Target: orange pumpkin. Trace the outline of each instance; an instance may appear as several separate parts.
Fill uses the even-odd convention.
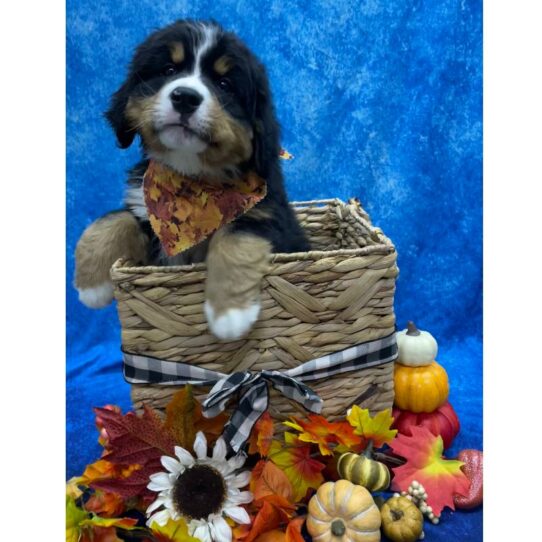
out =
[[[406,366],[396,363],[395,366],[394,381],[395,389],[395,404],[398,408],[416,413],[431,413],[445,403],[448,398],[449,390],[448,376],[444,368],[434,361],[427,366],[413,367]]]

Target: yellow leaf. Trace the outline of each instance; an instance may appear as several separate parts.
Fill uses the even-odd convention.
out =
[[[347,415],[347,420],[354,429],[354,433],[361,436],[367,441],[372,440],[374,448],[378,448],[392,441],[397,433],[397,430],[390,429],[394,419],[391,414],[391,410],[387,409],[379,412],[373,417],[371,417],[368,409],[362,409],[358,406],[354,405]]]
[[[66,494],[75,500],[79,498],[83,493],[78,486],[82,483],[82,477],[72,477],[66,484]]]
[[[154,521],[151,526],[151,530],[155,536],[155,539],[160,542],[199,542],[199,539],[196,538],[189,535],[187,526],[185,521],[182,518],[175,521],[170,518],[165,526],[160,526]]]

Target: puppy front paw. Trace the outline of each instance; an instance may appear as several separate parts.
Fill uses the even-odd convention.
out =
[[[229,308],[218,313],[208,299],[204,304],[204,309],[209,327],[214,336],[222,340],[228,341],[237,340],[246,334],[257,320],[260,310],[260,304],[256,302],[245,308]]]
[[[87,307],[95,309],[103,308],[112,302],[113,298],[113,292],[114,288],[112,282],[105,282],[94,287],[84,288],[77,288],[79,296],[79,300]]]

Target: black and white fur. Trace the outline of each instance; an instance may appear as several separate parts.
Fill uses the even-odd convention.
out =
[[[122,221],[129,233],[119,228],[119,235],[134,236],[127,211],[137,221],[142,239],[146,239],[145,256],[141,263],[159,265],[192,263],[206,260],[209,243],[205,242],[173,258],[167,258],[150,227],[143,198],[142,179],[149,159],[154,159],[186,175],[224,182],[249,170],[254,171],[267,182],[267,197],[250,212],[237,219],[228,229],[228,236],[240,235],[239,239],[255,238],[267,241],[273,252],[293,252],[309,250],[308,243],[287,201],[279,159],[279,130],[264,66],[235,34],[224,31],[216,22],[179,21],[154,33],[137,48],[125,81],[113,97],[106,116],[115,131],[120,148],[128,148],[139,134],[145,159],[130,172],[125,199],[126,210],[120,215],[108,215],[97,221],[83,234],[76,255],[76,283],[81,301],[91,307],[106,306],[112,299],[112,287],[100,267],[87,274],[84,262],[89,261],[88,250],[99,250],[100,243],[91,241],[100,237],[100,227],[107,226],[109,235],[114,235],[114,221]],[[258,316],[259,304],[257,296],[246,307],[232,301],[232,307],[218,314],[212,300],[206,299],[206,314],[211,331],[222,339],[233,339],[245,334]],[[111,265],[116,258],[132,256],[118,253],[121,249],[112,241],[111,254],[103,254],[104,266]],[[199,101],[194,110],[187,111],[195,105],[174,101],[173,96],[180,87],[180,98]]]

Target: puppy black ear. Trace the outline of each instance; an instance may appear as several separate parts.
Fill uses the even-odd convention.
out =
[[[129,147],[135,138],[136,132],[130,125],[126,116],[126,109],[128,101],[130,95],[131,85],[130,81],[126,81],[112,97],[109,110],[104,114],[114,130],[120,147],[124,149]]]
[[[276,117],[266,71],[262,64],[258,64],[255,69],[254,80],[256,92],[255,96],[253,125],[254,129],[253,150],[253,160],[255,169],[258,174],[264,178],[268,177],[272,165],[277,162],[280,149],[279,139],[280,135],[279,125]]]

